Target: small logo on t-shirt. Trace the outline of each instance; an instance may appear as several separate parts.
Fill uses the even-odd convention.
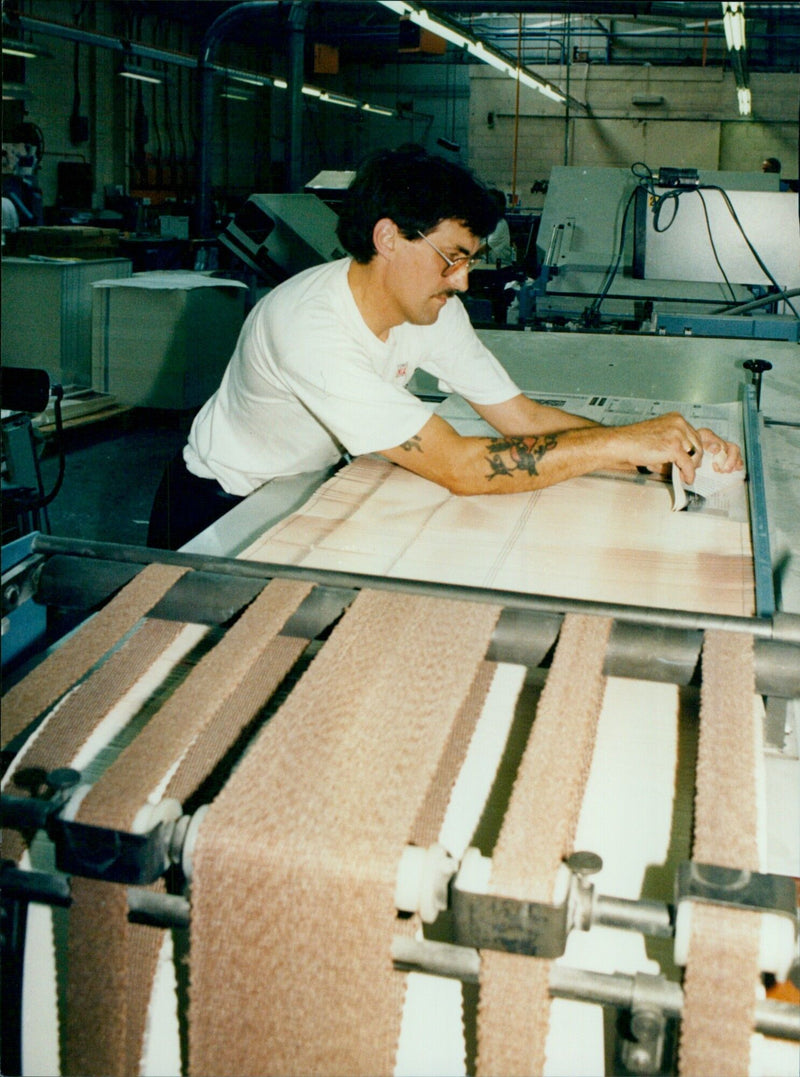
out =
[[[407,368],[407,364],[403,364],[397,368],[396,374],[396,378],[401,379],[406,378],[408,373]]]

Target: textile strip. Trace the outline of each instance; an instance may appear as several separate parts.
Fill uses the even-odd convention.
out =
[[[605,688],[603,665],[611,624],[610,619],[569,614],[564,621],[553,660],[538,706],[535,720],[512,791],[511,798],[492,857],[491,893],[517,899],[552,903],[557,873],[564,858],[570,854],[592,758],[595,736]],[[550,960],[484,950],[481,959],[477,1071],[483,1075],[535,1075],[543,1073],[550,1006],[549,992]]]
[[[209,811],[199,835],[192,892],[190,1007],[190,1072],[194,1074],[375,1075],[392,1073],[400,1028],[405,978],[393,970],[390,949],[398,921],[393,899],[397,867],[491,637],[500,608],[410,595],[362,591],[295,689],[268,724]]]
[[[277,637],[282,627],[311,589],[310,585],[274,579],[169,698],[135,740],[118,757],[83,800],[77,820],[92,825],[128,830],[144,802],[170,780],[187,795],[214,767],[219,757],[252,719],[307,643]],[[126,889],[119,885],[75,880],[69,930],[69,967],[65,1054],[65,1073],[89,1075],[137,1074],[148,1002],[160,941],[160,931],[128,923]],[[193,757],[197,745],[203,758]],[[176,767],[184,772],[178,781]]]
[[[153,619],[145,622],[93,675],[80,683],[46,719],[36,735],[14,759],[5,791],[18,795],[21,791],[14,778],[39,770],[43,776],[53,769],[70,766],[77,753],[105,716],[147,671],[159,656],[177,637],[184,628],[184,624]],[[15,831],[6,831],[3,835],[3,857],[18,860],[26,844],[23,835]]]
[[[154,605],[187,569],[165,565],[153,564],[145,567],[117,595],[67,639],[22,680],[12,687],[3,697],[3,738],[5,743],[24,730],[26,726],[51,706],[104,656]]]
[[[758,760],[754,705],[755,680],[752,637],[740,633],[709,631],[705,634],[702,660],[701,719],[696,778],[693,860],[738,869],[759,870],[756,781]],[[682,1015],[679,1066],[682,1077],[741,1077],[750,1071],[750,1048],[760,976],[759,957],[760,916],[758,912],[695,904],[692,910],[692,928],[684,979],[684,1006]]]

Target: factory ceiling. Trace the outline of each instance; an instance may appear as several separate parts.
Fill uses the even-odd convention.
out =
[[[682,2],[675,0],[528,0],[429,2],[424,5],[431,15],[444,17],[491,45],[520,58],[524,65],[572,62],[612,64],[699,65],[724,62],[726,54],[720,1]],[[342,62],[375,64],[441,62],[443,57],[399,49],[399,16],[375,0],[307,0],[302,4],[307,39],[337,47]],[[286,31],[291,11],[302,5],[289,2],[239,4],[238,0],[110,0],[121,21],[132,31],[145,20],[188,25],[203,32],[232,7],[249,8],[244,17],[231,19],[225,38],[250,45],[260,37],[272,44]],[[800,67],[800,4],[794,0],[770,2],[746,0],[748,70],[796,72]],[[446,55],[450,62],[464,62],[469,58],[450,47]]]

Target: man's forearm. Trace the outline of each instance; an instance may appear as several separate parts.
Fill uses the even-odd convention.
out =
[[[727,453],[726,470],[742,468],[738,447],[720,440],[712,431],[695,429],[677,412],[629,425],[605,427],[594,424],[571,428],[533,433],[506,432],[486,437],[462,437],[439,416],[433,415],[418,434],[404,443],[382,453],[390,460],[463,496],[476,494],[524,492],[541,488],[594,471],[643,467],[653,470],[674,462],[686,482],[691,482],[705,450]]]
[[[542,488],[599,468],[610,468],[616,466],[614,453],[608,450],[606,432],[593,423],[593,427],[571,428],[538,435],[499,435],[492,437],[465,438],[459,474],[449,486],[455,493],[504,493]]]
[[[438,438],[429,429],[384,454],[393,461],[444,486],[459,495],[519,492],[542,488],[600,467],[613,467],[614,454],[604,447],[608,439],[608,430],[594,426],[531,435],[499,434],[486,437],[461,437],[449,428],[437,430]]]

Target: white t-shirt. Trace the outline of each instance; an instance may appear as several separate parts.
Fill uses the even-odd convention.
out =
[[[336,463],[345,451],[354,456],[396,447],[420,432],[433,410],[404,387],[419,366],[473,403],[500,404],[520,391],[475,333],[459,299],[449,299],[432,326],[404,324],[394,327],[384,343],[365,325],[346,279],[351,260],[347,258],[308,269],[275,288],[256,304],[246,320],[219,388],[195,417],[183,455],[188,468],[195,475],[217,479],[226,492],[245,496],[271,478],[318,470]]]

